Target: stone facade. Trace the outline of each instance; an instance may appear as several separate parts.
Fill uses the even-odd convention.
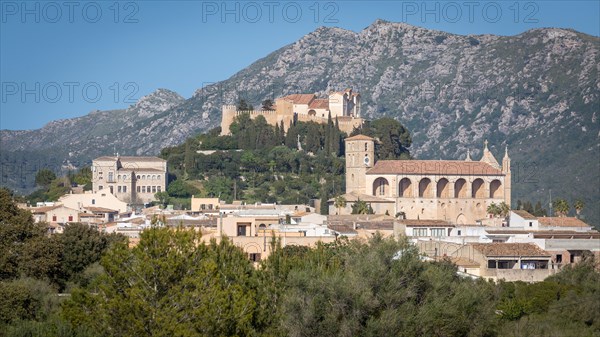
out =
[[[114,157],[106,156],[97,158],[93,160],[92,169],[92,189],[94,194],[100,191],[107,191],[115,196],[120,200],[129,204],[144,204],[155,200],[154,193],[165,191],[167,186],[167,162],[157,157],[122,157],[118,155]]]
[[[293,121],[311,122],[310,121],[324,124],[328,122],[328,118],[330,114],[333,119],[337,119],[340,130],[350,134],[354,128],[360,127],[364,121],[360,116],[360,94],[353,92],[351,88],[341,92],[331,92],[327,99],[319,98],[313,94],[294,94],[275,99],[275,106],[273,110],[264,110],[238,111],[235,105],[223,105],[222,110],[221,135],[230,135],[230,126],[236,116],[243,114],[248,114],[253,119],[259,116],[263,116],[269,125],[275,125],[283,122],[285,131]]]
[[[511,183],[510,160],[507,150],[500,166],[485,144],[483,158],[479,161],[472,161],[468,155],[465,161],[453,160],[381,160],[373,164],[375,140],[366,136],[360,135],[346,139],[346,192],[348,196],[356,195],[368,197],[376,197],[387,202],[372,206],[374,210],[392,215],[403,213],[407,219],[444,220],[459,224],[471,224],[487,216],[487,208],[492,202],[497,204],[504,202],[510,205]]]

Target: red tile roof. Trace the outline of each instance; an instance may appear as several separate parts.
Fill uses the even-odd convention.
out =
[[[472,162],[453,160],[380,160],[376,162],[375,166],[367,171],[367,174],[405,174],[409,175],[413,174],[418,175],[424,174],[445,175],[504,175],[501,171],[486,163],[478,162]]]
[[[548,257],[552,255],[550,254],[536,245],[531,243],[488,243],[484,244],[472,244],[473,248],[486,256],[491,257],[509,256],[512,257],[524,256],[531,257]]]
[[[55,205],[53,206],[47,206],[35,207],[29,208],[29,211],[34,214],[46,213],[47,212],[58,208],[64,206],[62,205]]]
[[[327,99],[314,99],[311,103],[310,101],[309,108],[312,109],[329,109],[329,100]]]
[[[341,235],[356,235],[357,233],[358,232],[351,227],[352,226],[344,225],[328,225],[328,228],[339,233]]]
[[[541,226],[550,227],[589,227],[589,225],[582,221],[574,217],[541,217],[537,218]]]
[[[534,220],[538,218],[524,210],[513,210],[512,212],[516,214],[522,218],[525,219],[530,220]]]
[[[283,97],[283,98],[294,103],[295,104],[308,104],[316,98],[317,97],[313,94],[294,94]]]
[[[85,209],[92,212],[105,213],[118,213],[118,211],[116,210],[100,207],[96,207],[90,206],[88,207],[84,207],[84,209]]]

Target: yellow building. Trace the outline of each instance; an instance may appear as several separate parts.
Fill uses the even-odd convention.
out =
[[[103,192],[107,191],[115,196],[120,200],[129,204],[144,204],[155,200],[154,193],[165,191],[167,182],[167,161],[156,157],[131,157],[121,156],[117,155],[113,157],[109,156],[100,157],[93,160],[92,169],[92,187],[93,193]]]

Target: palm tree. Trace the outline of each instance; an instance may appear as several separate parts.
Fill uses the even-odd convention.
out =
[[[510,206],[505,203],[506,202],[501,202],[498,207],[499,207],[499,215],[505,218],[509,215],[510,211]]]
[[[346,207],[347,202],[343,195],[340,195],[336,197],[334,201],[334,205],[338,210],[337,214],[339,215],[340,211],[340,208],[342,208]]]
[[[578,218],[585,205],[584,200],[578,199],[574,202],[574,207],[576,211]]]
[[[352,214],[372,214],[374,213],[372,208],[371,205],[359,199],[357,199],[357,200],[352,206]]]
[[[490,214],[494,215],[496,217],[501,214],[501,210],[500,206],[496,205],[495,203],[491,203],[487,208],[487,212]]]
[[[557,215],[562,217],[567,216],[568,213],[570,209],[570,206],[568,202],[564,199],[557,199],[554,203],[554,210]]]

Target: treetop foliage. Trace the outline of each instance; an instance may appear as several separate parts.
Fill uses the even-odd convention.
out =
[[[251,202],[307,203],[312,199],[320,199],[326,201],[333,196],[341,194],[345,185],[344,166],[344,141],[346,134],[340,131],[338,121],[329,116],[328,123],[322,124],[311,122],[294,122],[290,125],[269,125],[261,115],[253,119],[247,114],[241,114],[235,118],[230,127],[231,135],[220,136],[220,128],[216,128],[206,133],[190,139],[180,146],[163,149],[161,157],[168,160],[170,172],[176,180],[171,182],[174,186],[167,189],[169,196],[159,195],[162,204],[166,201],[186,206],[186,199],[193,195],[205,197],[218,197],[229,202],[235,199]],[[386,158],[409,158],[410,134],[400,123],[394,120],[383,119],[373,122],[364,128],[364,132],[376,134],[378,138],[383,139],[381,148]],[[199,180],[201,184],[190,185],[192,180]],[[326,214],[326,203],[321,211]],[[302,150],[298,151],[298,142]]]

